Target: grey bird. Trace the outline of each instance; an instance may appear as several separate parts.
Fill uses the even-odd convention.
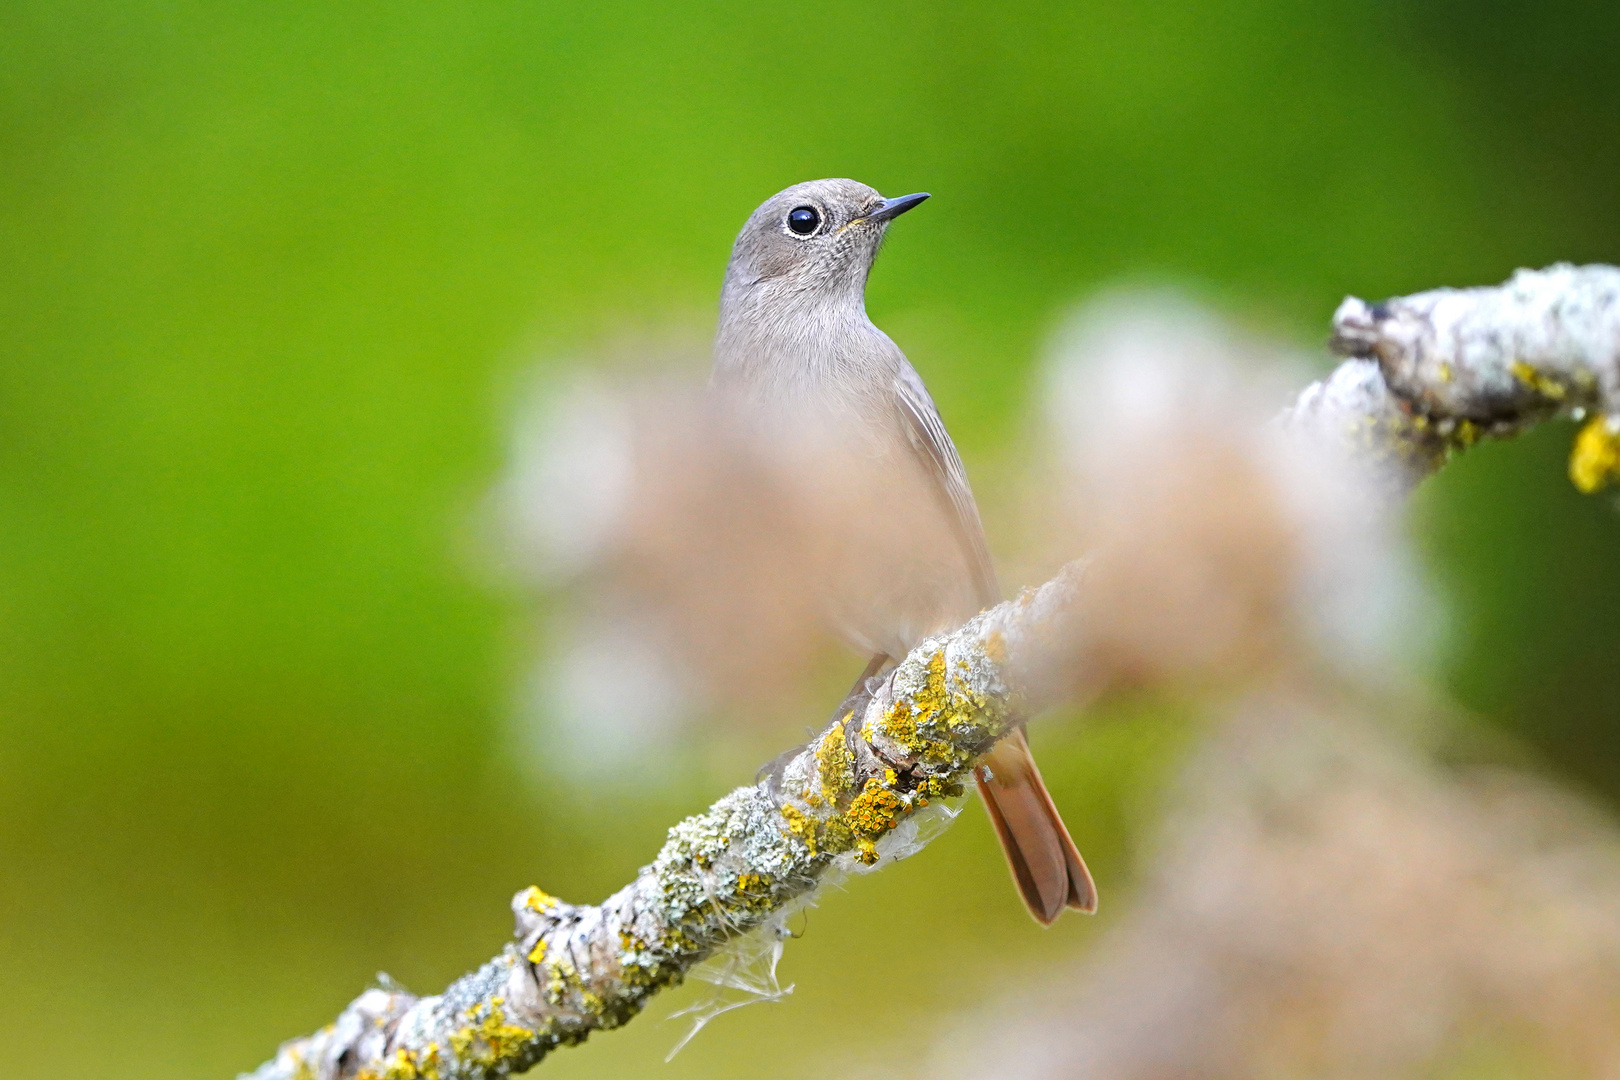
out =
[[[795,185],[770,198],[751,215],[736,240],[722,288],[711,390],[741,404],[795,454],[808,455],[833,494],[832,512],[838,514],[839,492],[875,493],[884,513],[873,513],[874,499],[848,493],[837,531],[849,548],[839,556],[829,614],[835,631],[873,658],[847,701],[859,700],[868,681],[930,635],[956,626],[1002,597],[963,464],[920,377],[897,345],[870,321],[865,308],[866,281],[890,221],[928,199],[926,192],[888,199],[872,188],[849,179],[825,179]],[[1041,779],[1020,724],[991,753],[975,777],[1021,895],[1036,921],[1049,926],[1066,906],[1092,913],[1097,905],[1094,883]]]

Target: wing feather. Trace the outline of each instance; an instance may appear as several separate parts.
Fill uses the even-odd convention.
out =
[[[979,604],[988,606],[1001,601],[1000,587],[990,556],[978,510],[961,459],[921,378],[907,362],[894,382],[894,389],[909,424],[912,441],[930,467],[940,494],[947,504],[962,551],[973,573]]]

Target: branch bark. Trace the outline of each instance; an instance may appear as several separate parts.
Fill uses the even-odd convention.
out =
[[[1082,625],[1080,565],[1072,564],[1052,582],[981,614],[953,633],[923,642],[879,685],[863,714],[833,723],[754,785],[736,789],[705,811],[676,825],[656,859],[630,884],[598,906],[574,906],[531,887],[514,896],[515,938],[498,956],[436,996],[417,997],[389,987],[367,990],[324,1030],[289,1042],[251,1076],[259,1080],[478,1080],[525,1071],[553,1049],[625,1023],[655,994],[733,938],[759,927],[814,890],[829,870],[900,854],[902,827],[932,804],[959,794],[974,765],[1019,715],[1029,715],[1058,684],[1073,687]],[[1372,305],[1350,297],[1334,316],[1333,348],[1352,357],[1302,393],[1283,419],[1287,429],[1340,442],[1356,456],[1384,467],[1395,486],[1405,490],[1480,438],[1509,436],[1557,414],[1592,415],[1571,456],[1571,477],[1588,491],[1620,474],[1620,269],[1559,265],[1540,272],[1522,271],[1503,287],[1429,292]]]
[[[1374,304],[1348,297],[1334,315],[1331,348],[1352,359],[1302,392],[1287,422],[1337,436],[1362,455],[1387,466],[1397,483],[1410,487],[1479,439],[1510,437],[1559,414],[1587,421],[1576,440],[1570,463],[1571,480],[1588,493],[1620,476],[1620,269],[1604,265],[1580,267],[1560,263],[1541,271],[1519,270],[1504,286],[1435,290]]]

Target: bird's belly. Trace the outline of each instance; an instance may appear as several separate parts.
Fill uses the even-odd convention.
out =
[[[956,626],[979,610],[973,565],[959,538],[954,513],[932,470],[909,440],[907,422],[900,414],[888,385],[840,385],[823,379],[806,386],[802,371],[793,387],[756,377],[731,391],[770,451],[808,524],[804,532],[815,549],[802,572],[818,595],[828,628],[861,651],[902,657],[922,639]]]
[[[836,463],[819,477],[825,512],[835,524],[830,531],[822,585],[824,607],[831,629],[862,651],[901,657],[924,638],[954,627],[977,612],[975,581],[967,556],[957,538],[954,520],[930,473],[906,445],[896,442]]]

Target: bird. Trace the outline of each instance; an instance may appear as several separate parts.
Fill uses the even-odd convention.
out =
[[[870,679],[893,666],[923,639],[954,627],[1003,598],[965,468],[922,379],[899,347],[867,317],[866,282],[890,223],[931,197],[922,192],[889,199],[857,180],[835,178],[798,183],[770,197],[753,212],[737,235],[722,285],[709,391],[744,409],[783,453],[797,458],[817,480],[821,511],[833,516],[839,548],[830,558],[829,621],[834,632],[872,658],[840,712],[861,697]],[[1042,780],[1020,722],[994,747],[974,774],[1021,898],[1036,921],[1049,927],[1066,908],[1095,912],[1096,886]]]

